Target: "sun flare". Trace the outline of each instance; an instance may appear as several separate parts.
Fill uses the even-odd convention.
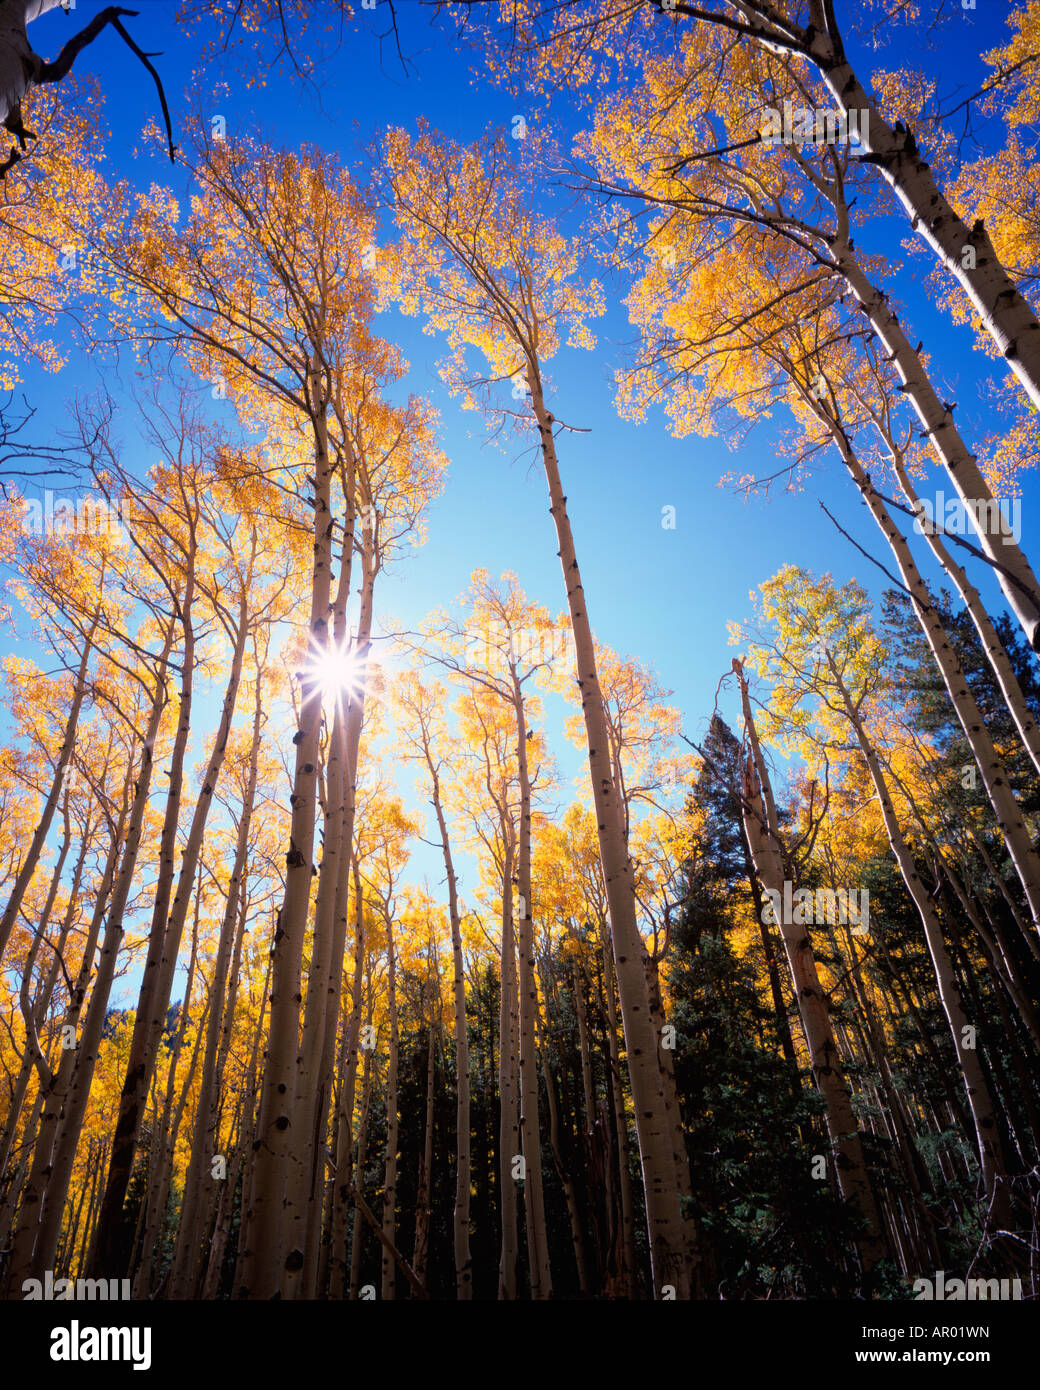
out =
[[[302,669],[301,674],[306,685],[316,685],[320,691],[324,702],[340,698],[355,698],[364,691],[371,658],[360,655],[350,641],[340,645],[332,644],[314,651]]]

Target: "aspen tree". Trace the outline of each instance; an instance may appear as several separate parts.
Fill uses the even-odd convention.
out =
[[[446,692],[441,684],[424,685],[414,675],[395,686],[395,699],[401,711],[401,735],[425,766],[445,869],[453,967],[453,1011],[456,1079],[456,1179],[453,1235],[457,1297],[461,1300],[472,1299],[472,1266],[470,1250],[470,1207],[471,1163],[469,1047],[466,1011],[465,972],[459,902],[451,839],[444,807],[441,782],[446,762],[442,751],[446,735],[443,721],[436,712],[445,704]]]
[[[400,222],[412,241],[416,268],[403,296],[406,309],[428,312],[433,323],[446,329],[456,350],[453,380],[461,384],[465,343],[472,342],[484,352],[496,377],[514,377],[527,386],[548,487],[576,652],[576,673],[586,725],[591,777],[639,1137],[656,1298],[670,1287],[681,1300],[690,1294],[689,1236],[681,1214],[669,1121],[649,1009],[630,865],[624,841],[619,793],[611,775],[607,734],[591,629],[556,452],[557,421],[546,400],[541,364],[555,351],[563,325],[570,323],[573,342],[589,343],[585,319],[602,307],[597,286],[582,290],[572,283],[577,255],[552,228],[525,213],[499,143],[482,152],[457,149],[422,132],[414,144],[399,130],[389,136],[382,164]]]
[[[963,1006],[938,917],[900,825],[878,754],[866,730],[867,701],[877,681],[878,652],[854,592],[845,597],[828,594],[826,585],[805,585],[805,575],[798,576],[799,598],[789,605],[782,592],[783,580],[767,610],[778,618],[782,610],[801,626],[791,632],[783,660],[791,698],[797,698],[797,691],[818,689],[825,699],[829,688],[836,692],[838,709],[851,728],[877,794],[888,841],[901,876],[920,917],[933,966],[938,993],[948,1023],[971,1114],[982,1177],[994,1228],[1004,1228],[1010,1216],[1005,1162],[995,1124],[993,1102],[976,1048],[967,1046],[965,1026],[969,1021]],[[807,646],[815,640],[823,654],[806,657]]]
[[[743,667],[735,658],[732,665],[738,681],[749,748],[742,787],[742,812],[755,869],[774,904],[783,903],[778,922],[803,1023],[812,1072],[826,1105],[827,1129],[835,1159],[836,1178],[843,1195],[859,1212],[864,1222],[864,1234],[857,1242],[865,1277],[885,1252],[877,1207],[863,1155],[859,1124],[855,1116],[841,1057],[835,1041],[808,931],[794,922],[786,906],[784,887],[795,867],[783,849],[769,775],[762,756]]]
[[[646,0],[636,7],[630,0],[575,0],[542,9],[516,0],[503,0],[497,8],[511,37],[514,59],[530,62],[536,84],[564,79],[572,85],[589,82],[597,70],[597,60],[610,61],[618,52],[644,59],[648,68],[659,55],[659,37],[654,26],[671,25],[680,57],[719,91],[714,59],[722,46],[738,61],[749,52],[755,57],[778,55],[789,64],[809,64],[842,114],[861,134],[855,162],[876,169],[943,270],[960,286],[993,343],[1032,401],[1040,408],[1040,327],[1035,310],[1000,259],[982,220],[970,223],[955,210],[925,159],[912,128],[901,120],[890,121],[849,57],[834,5],[828,0],[807,0],[804,13],[795,18],[769,0],[709,0],[699,5]],[[758,122],[738,135],[749,145],[761,139]],[[688,164],[701,157],[687,146],[682,155]],[[492,66],[501,62],[492,49]]]

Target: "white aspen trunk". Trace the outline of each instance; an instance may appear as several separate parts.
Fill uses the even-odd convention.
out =
[[[1036,930],[1040,933],[1040,862],[1009,781],[951,643],[915,563],[907,541],[895,523],[854,452],[842,427],[824,412],[824,417],[847,467],[893,553],[902,580],[913,601],[915,611],[982,779],[992,808],[1028,902]]]
[[[912,227],[928,244],[945,270],[960,284],[994,342],[1035,406],[1040,407],[1040,327],[1035,313],[1001,263],[981,220],[969,227],[948,202],[918,150],[911,131],[890,126],[848,62],[837,34],[828,34],[826,26],[814,23],[809,51],[824,81],[844,112],[857,115],[864,151],[858,161],[874,163],[905,209]]]
[[[741,813],[755,871],[774,903],[782,903],[778,922],[801,1015],[813,1075],[825,1106],[825,1117],[839,1188],[844,1199],[861,1215],[867,1230],[856,1242],[865,1275],[885,1254],[880,1217],[863,1156],[860,1130],[831,1024],[825,995],[819,981],[809,929],[793,921],[784,891],[787,875],[770,781],[759,744],[746,683],[740,662],[734,659],[733,668],[738,678],[750,750],[745,770]]]
[[[1040,649],[1040,585],[1025,554],[1009,535],[992,536],[988,527],[978,525],[975,505],[992,502],[992,495],[978,467],[976,456],[970,452],[953,421],[952,412],[941,402],[917,354],[887,302],[887,297],[866,278],[846,236],[837,236],[829,244],[834,263],[855,294],[897,370],[906,393],[937,456],[942,463],[975,526],[979,548],[998,567],[993,570],[1006,599],[1034,650]]]
[[[619,794],[611,774],[609,737],[598,676],[593,638],[560,477],[553,433],[554,418],[545,405],[538,367],[532,361],[527,372],[551,502],[576,651],[577,674],[589,753],[589,764],[605,890],[609,907],[611,931],[644,1184],[654,1297],[689,1298],[691,1286],[690,1235],[682,1218],[673,1149],[673,1131],[658,1058],[659,1039],[654,1036],[643,964],[645,947],[638,928],[633,877],[623,833],[623,814]]]
[[[243,1173],[241,1195],[241,1215],[232,1285],[233,1296],[239,1296],[243,1286],[243,1275],[247,1251],[247,1232],[255,1200],[255,1162],[246,1162],[245,1157],[256,1152],[256,1137],[259,1125],[258,1084],[257,1080],[260,1049],[263,1038],[270,995],[272,956],[268,954],[258,1016],[253,1032],[248,1080],[242,1095],[242,1137],[240,1145],[243,1152]],[[203,1299],[214,1296],[217,1280],[217,1271],[209,1260],[203,1284]]]
[[[398,1094],[399,1028],[396,988],[395,952],[392,923],[389,913],[386,918],[388,963],[389,1025],[389,1051],[386,1102],[387,1114],[387,1132],[381,1226],[384,1238],[392,1246],[395,1238],[399,1123]],[[381,1296],[384,1301],[395,1299],[396,1270],[394,1258],[387,1245],[382,1245]]]
[[[692,1184],[684,1132],[682,1126],[674,1068],[673,1051],[662,1046],[659,1053],[663,1084],[668,1102],[672,1125],[673,1151],[680,1197],[692,1203]],[[659,972],[659,961],[647,951],[644,958],[651,1014],[656,1035],[662,1036],[667,1022],[665,1014]]]
[[[469,1236],[471,1167],[469,1053],[466,1011],[465,972],[456,879],[449,833],[443,809],[439,778],[425,728],[423,734],[424,752],[432,786],[432,799],[436,815],[446,873],[453,956],[453,991],[456,1080],[456,1188],[453,1232],[457,1298],[463,1301],[472,1299],[472,1265]]]
[[[929,548],[945,574],[950,578],[971,618],[1003,699],[1013,719],[1023,745],[1040,774],[1040,728],[1028,706],[1011,664],[1010,658],[993,625],[978,592],[963,567],[956,563],[935,528],[925,527],[924,532]],[[894,472],[909,506],[916,512],[919,508],[919,497],[897,451],[891,451],[891,459]]]
[[[257,676],[249,770],[239,821],[233,865],[221,927],[211,986],[205,1050],[196,1106],[192,1147],[181,1205],[181,1214],[168,1293],[172,1299],[189,1298],[198,1280],[201,1253],[202,1188],[205,1169],[216,1154],[218,1052],[225,1018],[224,1003],[233,944],[241,945],[241,935],[236,930],[249,847],[249,837],[257,785],[262,709],[260,672]],[[225,1029],[230,1035],[230,1018]]]
[[[326,766],[326,808],[302,1035],[297,1057],[293,1128],[304,1144],[299,1153],[293,1145],[288,1153],[284,1244],[289,1253],[281,1275],[281,1297],[313,1296],[320,1248],[320,1221],[324,1184],[324,1127],[327,1119],[328,1083],[325,1065],[330,1009],[337,1019],[346,924],[338,912],[345,907],[345,889],[349,876],[352,827],[347,826],[347,694],[338,691]],[[345,509],[343,542],[340,551],[340,573],[332,610],[332,641],[335,651],[345,651],[347,609],[353,564],[354,518],[352,465],[344,481]],[[335,1044],[336,1024],[333,1020],[331,1046]]]
[[[976,911],[968,894],[962,886],[957,875],[943,859],[937,847],[933,845],[933,855],[951,886],[967,920],[971,922],[989,954],[993,972],[1000,977],[1027,1030],[1040,1052],[1040,1018],[1022,986],[1017,966],[1004,949],[1003,943],[997,939]]]
[[[115,1277],[124,1273],[120,1236],[122,1209],[131,1173],[143,1105],[153,1074],[171,995],[184,928],[190,906],[214,790],[218,784],[233,723],[247,636],[248,598],[244,588],[239,598],[238,620],[231,665],[220,716],[181,859],[173,901],[166,917],[169,886],[164,880],[172,875],[182,789],[183,756],[190,727],[192,700],[189,670],[194,661],[194,642],[190,622],[186,623],[184,692],[174,752],[169,799],[163,831],[161,889],[157,890],[151,933],[110,1160],[109,1175],[102,1204],[95,1255],[95,1277]]]
[[[75,680],[72,700],[67,717],[57,764],[50,788],[28,850],[17,875],[0,922],[0,962],[35,873],[62,793],[65,777],[74,749],[80,713],[89,687],[87,672],[100,610],[95,614],[85,642]]]
[[[0,1136],[0,1182],[4,1175],[30,1079],[36,1067],[36,1051],[31,1040],[37,1040],[45,1019],[65,946],[76,910],[79,890],[90,834],[89,829],[81,837],[72,886],[57,944],[52,953],[35,998],[30,1001],[29,994],[40,951],[53,910],[71,842],[71,828],[67,792],[63,808],[64,827],[61,848],[52,870],[47,897],[22,968],[19,1001],[25,1018],[27,1043],[24,1049],[18,1075],[9,1091],[3,1132]],[[0,1230],[0,1243],[5,1237]]]
[[[512,918],[512,846],[507,830],[504,836],[506,846],[503,874],[500,974],[499,1073],[500,1120],[498,1165],[499,1171],[499,1200],[501,1231],[498,1296],[499,1300],[514,1300],[517,1295],[518,1234],[517,1229],[518,1194],[514,1163],[522,1158],[517,1111],[516,1081],[515,952]]]
[[[340,850],[334,857],[335,878],[330,882],[333,906],[326,929],[331,941],[318,973],[308,980],[308,1007],[314,991],[325,1003],[315,1013],[315,1028],[320,1019],[322,1034],[315,1044],[307,1038],[306,1016],[301,1051],[302,1067],[299,1094],[310,1101],[300,1118],[309,1146],[303,1171],[308,1177],[306,1234],[303,1247],[305,1263],[301,1292],[307,1298],[315,1297],[324,1191],[328,1117],[336,1040],[338,1029],[356,804],[358,757],[364,719],[367,685],[366,664],[371,648],[371,633],[374,617],[374,582],[379,569],[371,531],[366,529],[363,546],[361,602],[353,652],[360,675],[357,689],[352,690],[339,733],[340,793],[342,797],[342,816],[335,816],[333,829],[326,828],[326,836],[340,834]],[[340,644],[346,642],[345,611],[349,572],[341,571],[333,640]],[[322,905],[319,878],[319,901],[316,913],[315,942]],[[283,1296],[289,1296],[294,1286],[283,1280]],[[294,1249],[290,1228],[289,1249]]]
[[[832,657],[828,654],[828,664],[876,791],[890,845],[905,885],[921,917],[942,1008],[950,1029],[974,1126],[981,1173],[990,1208],[989,1221],[998,1225],[1004,1225],[1009,1212],[1004,1161],[993,1102],[976,1048],[967,1045],[969,1020],[965,1012],[940,924],[901,831],[880,763]]]
[[[0,126],[19,111],[21,102],[29,88],[36,79],[43,61],[34,51],[27,35],[27,24],[59,6],[62,0],[0,0]]]
[[[520,794],[517,869],[519,902],[517,942],[518,954],[519,1075],[520,1124],[525,1170],[523,1193],[532,1300],[539,1301],[552,1297],[552,1285],[545,1220],[539,1115],[536,1030],[538,999],[534,957],[534,932],[531,875],[531,793],[527,754],[527,731],[523,695],[514,662],[509,663],[516,725]]]
[[[307,1136],[291,1133],[294,1113],[301,997],[301,966],[311,895],[315,835],[318,741],[322,718],[321,686],[309,675],[303,675],[291,805],[290,839],[286,859],[285,891],[276,929],[272,961],[270,1033],[265,1061],[255,1160],[253,1207],[241,1263],[243,1296],[268,1300],[279,1292],[287,1255],[284,1243],[283,1204],[285,1199],[290,1145],[296,1155],[302,1152]],[[315,438],[314,519],[314,562],[308,627],[313,655],[327,646],[332,554],[331,476],[326,413],[328,405],[315,359],[308,380],[308,395]]]
[[[108,910],[108,917],[82,1033],[77,1033],[77,1048],[65,1050],[45,1117],[48,1134],[39,1134],[33,1163],[40,1189],[34,1228],[19,1232],[20,1248],[17,1257],[25,1262],[25,1273],[38,1278],[37,1270],[53,1269],[75,1157],[86,1112],[120,946],[124,935],[124,919],[135,870],[154,767],[153,752],[167,698],[165,680],[174,638],[174,624],[171,619],[159,658],[156,691],[142,745],[141,758],[122,857]],[[91,966],[85,961],[65,1020],[76,1028],[89,981]],[[96,910],[96,933],[100,931],[101,897]]]

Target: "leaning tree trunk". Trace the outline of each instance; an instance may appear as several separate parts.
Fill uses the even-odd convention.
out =
[[[29,887],[36,872],[61,794],[75,744],[78,724],[82,706],[90,686],[87,675],[90,656],[93,650],[93,638],[99,618],[100,609],[95,614],[85,642],[74,684],[73,695],[65,725],[57,764],[41,815],[25,857],[18,872],[0,922],[0,956],[1,960]]]
[[[1040,861],[1009,780],[928,589],[915,564],[907,540],[896,525],[854,451],[842,426],[826,412],[816,411],[826,423],[850,473],[892,551],[952,705],[983,780],[987,795],[1026,897],[1036,930],[1040,933]]]
[[[906,887],[920,915],[934,971],[941,1005],[949,1026],[972,1117],[982,1177],[990,1207],[989,1222],[991,1226],[1005,1226],[1010,1216],[1010,1204],[1005,1180],[1006,1169],[993,1102],[975,1043],[969,1044],[968,1022],[938,918],[899,825],[880,762],[831,655],[827,656],[829,666],[876,791],[891,849]]]
[[[1040,775],[1040,728],[1026,701],[1014,671],[1007,651],[996,631],[977,589],[970,581],[964,568],[956,563],[943,543],[936,527],[926,527],[923,532],[933,555],[943,571],[953,582],[975,627],[983,650],[992,670],[1003,700],[1014,721],[1023,745]],[[919,513],[919,499],[898,451],[893,448],[891,455],[893,470],[911,510]]]
[[[26,1273],[39,1278],[38,1271],[53,1269],[70,1182],[97,1061],[118,954],[124,934],[124,919],[135,871],[154,768],[153,753],[167,699],[165,677],[175,629],[171,619],[159,659],[156,691],[144,737],[133,803],[130,811],[122,856],[111,899],[94,982],[81,1035],[77,1026],[89,983],[92,960],[85,959],[64,1020],[77,1030],[76,1048],[65,1050],[46,1107],[34,1154],[31,1181],[37,1194],[34,1215],[20,1228],[9,1270],[22,1263]],[[91,930],[91,941],[96,941],[105,899],[100,895]]]
[[[167,919],[168,883],[172,878],[181,797],[183,758],[190,725],[192,703],[190,669],[194,661],[194,642],[190,622],[186,623],[184,699],[180,713],[161,852],[161,869],[144,972],[121,1096],[106,1188],[101,1208],[93,1264],[96,1277],[114,1277],[125,1272],[125,1255],[122,1245],[122,1209],[130,1179],[143,1108],[154,1071],[167,1016],[185,923],[191,902],[200,855],[214,792],[220,778],[234,718],[247,638],[248,596],[244,587],[239,599],[238,621],[229,675],[218,724],[181,859],[173,901]]]
[[[57,942],[51,944],[51,955],[34,999],[29,1003],[29,989],[57,896],[71,840],[68,795],[63,806],[64,832],[61,850],[52,872],[48,894],[23,967],[20,1000],[23,1010],[28,1006],[30,1015],[26,1021],[26,1033],[37,1037],[46,1017],[69,935],[78,909],[81,880],[92,833],[87,827],[81,838],[68,899]],[[8,1079],[9,1092],[3,1132],[0,1136],[0,1186],[2,1181],[35,1065],[34,1048],[25,1046],[18,1075],[12,1088]],[[0,1243],[4,1242],[6,1234],[0,1227]]]
[[[960,284],[986,329],[1035,406],[1040,407],[1040,325],[1033,309],[1001,263],[981,220],[970,226],[951,207],[921,155],[909,129],[889,125],[849,63],[837,33],[827,34],[825,0],[812,0],[809,51],[823,79],[844,112],[857,113],[865,153],[858,155],[858,162],[875,164],[908,214],[913,227],[929,245],[946,271]]]
[[[825,1116],[839,1188],[844,1199],[862,1216],[866,1230],[856,1242],[864,1272],[868,1274],[885,1253],[881,1223],[864,1158],[859,1126],[831,1024],[826,997],[819,980],[809,930],[794,922],[784,908],[776,913],[804,1028],[812,1072],[825,1106]],[[774,904],[786,902],[784,887],[787,876],[768,771],[761,753],[742,665],[734,658],[733,668],[738,678],[750,750],[744,776],[742,816],[755,871]]]
[[[977,457],[970,451],[953,421],[952,410],[940,400],[920,359],[891,308],[885,295],[867,279],[846,236],[836,236],[829,244],[835,266],[852,289],[899,374],[901,383],[930,443],[947,472],[969,515],[976,519],[974,503],[992,503],[992,494],[978,467]],[[992,565],[1006,599],[1034,650],[1040,649],[1040,585],[1022,549],[1009,537],[994,538],[986,526],[976,526],[979,547]]]

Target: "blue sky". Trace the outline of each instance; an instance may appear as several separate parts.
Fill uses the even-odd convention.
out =
[[[659,411],[640,427],[620,420],[613,407],[613,374],[634,334],[621,301],[625,286],[608,284],[608,313],[595,326],[600,348],[593,354],[564,350],[550,366],[556,415],[589,431],[562,437],[560,457],[590,612],[598,639],[653,666],[684,716],[686,733],[699,739],[734,650],[727,643],[726,621],[748,615],[748,592],[788,562],[858,580],[876,594],[886,582],[834,529],[817,504],[820,498],[863,545],[891,563],[837,456],[821,456],[804,491],[746,500],[717,485],[722,473],[769,473],[776,467],[772,447],[780,420],[763,423],[734,454],[721,438],[672,438]],[[381,578],[376,609],[413,627],[432,606],[449,604],[466,586],[473,569],[515,570],[529,596],[559,613],[564,595],[544,478],[531,451],[488,443],[482,418],[459,410],[435,372],[445,344],[422,334],[418,321],[392,314],[381,329],[400,342],[412,365],[405,387],[430,396],[443,412],[442,444],[451,462],[444,493],[430,510],[427,545]],[[349,38],[325,67],[320,102],[277,72],[265,88],[249,93],[228,69],[229,93],[211,108],[281,144],[316,143],[350,163],[390,123],[411,126],[420,114],[451,136],[471,140],[491,124],[509,126],[517,101],[471,72],[476,62],[412,0],[397,5],[402,39],[413,66],[404,74],[389,43],[381,48],[371,33]],[[862,243],[903,264],[888,286],[905,304],[914,339],[924,339],[949,399],[958,400],[960,425],[977,443],[985,416],[977,384],[993,368],[973,347],[970,329],[954,327],[917,286],[932,264],[901,249],[909,226],[894,218],[873,224]],[[105,94],[112,170],[140,180],[181,176],[153,161],[130,157],[141,126],[158,111],[152,81],[111,32],[86,51],[76,69],[97,75]],[[976,12],[951,11],[930,52],[915,41],[913,62],[940,76],[942,92],[956,101],[986,76],[978,54],[1000,39],[1003,6],[983,0]],[[141,15],[127,23],[142,47],[164,53],[157,61],[177,120],[198,48],[174,30],[172,2],[137,0]],[[42,417],[59,419],[64,399],[92,384],[93,365],[76,356],[57,378],[26,368],[26,392]],[[36,48],[50,55],[96,8],[80,0],[73,16],[49,15],[31,27]],[[1038,550],[1034,477],[1024,479],[1022,543],[1027,553]],[[899,65],[906,46],[898,41],[890,50],[856,56],[862,71]],[[408,878],[438,878],[436,857],[418,846]],[[565,783],[580,770],[580,759],[555,740]],[[999,591],[986,575],[975,573],[986,599],[999,608]],[[664,506],[676,507],[675,530],[660,526]],[[553,118],[574,129],[574,116],[557,103]],[[732,700],[722,710],[735,722]]]

